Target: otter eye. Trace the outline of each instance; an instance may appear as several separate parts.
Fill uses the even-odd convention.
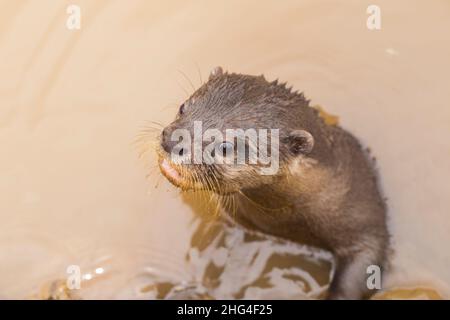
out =
[[[221,156],[227,156],[231,155],[234,148],[234,147],[233,143],[225,141],[226,142],[221,143],[219,146],[218,150]]]
[[[182,104],[181,105],[179,109],[179,113],[180,115],[184,114],[185,110],[185,104],[184,103]]]

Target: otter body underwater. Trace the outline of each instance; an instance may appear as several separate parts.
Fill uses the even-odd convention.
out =
[[[327,124],[316,109],[312,108],[303,95],[292,91],[276,81],[268,82],[264,77],[225,73],[219,67],[214,69],[207,81],[182,104],[176,119],[162,131],[159,149],[159,166],[164,176],[177,187],[196,190],[205,189],[217,194],[223,210],[243,226],[304,244],[311,244],[331,250],[335,259],[335,271],[328,293],[328,299],[359,299],[367,297],[372,293],[366,286],[367,269],[370,265],[385,266],[389,239],[386,223],[386,208],[377,184],[375,171],[368,156],[359,143],[352,135],[336,125]],[[201,122],[204,128],[213,128],[222,132],[229,128],[254,129],[279,129],[279,141],[278,145],[279,169],[273,174],[261,174],[262,163],[192,163],[174,161],[173,155],[181,156],[192,155],[194,147],[176,149],[180,139],[173,137],[178,128],[193,133],[195,122]],[[228,156],[228,149],[236,148],[235,141],[210,141],[215,145],[212,157]],[[248,149],[252,142],[246,141]]]

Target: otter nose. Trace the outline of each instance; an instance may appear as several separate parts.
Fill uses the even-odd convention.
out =
[[[164,138],[168,136],[168,128],[167,127],[163,129],[162,133],[162,137]]]
[[[171,153],[172,151],[172,150],[177,143],[176,141],[172,141],[171,138],[170,130],[167,128],[165,128],[162,132],[161,146],[166,152]]]
[[[162,132],[161,142],[161,146],[167,153],[171,154],[175,154],[179,156],[183,156],[187,151],[187,150],[179,146],[177,146],[179,142],[180,141],[173,141],[171,135],[172,135],[172,131],[168,128],[166,127]]]

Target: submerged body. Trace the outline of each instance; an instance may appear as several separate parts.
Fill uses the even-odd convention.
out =
[[[218,194],[224,211],[241,224],[247,227],[304,244],[311,244],[329,249],[335,256],[336,266],[328,297],[332,299],[359,299],[371,294],[366,284],[367,268],[372,265],[384,268],[389,238],[386,225],[385,205],[378,188],[375,172],[370,159],[357,140],[350,134],[338,126],[328,124],[303,96],[276,82],[268,82],[262,77],[223,73],[220,68],[214,70],[208,81],[181,106],[177,119],[164,129],[161,140],[160,167],[163,174],[175,185],[184,189],[207,189]],[[202,121],[204,127],[224,131],[228,128],[257,129],[279,128],[279,171],[270,175],[261,174],[262,164],[192,164],[174,162],[172,156],[177,142],[170,138],[176,129],[184,129],[192,132],[194,121]],[[214,141],[220,147],[234,145],[228,141]]]

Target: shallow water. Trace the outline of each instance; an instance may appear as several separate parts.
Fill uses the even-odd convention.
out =
[[[234,1],[212,4],[200,1],[160,3],[145,0],[125,1],[0,1],[0,144],[2,148],[0,190],[0,268],[5,276],[0,278],[0,298],[47,297],[55,281],[66,278],[68,265],[80,265],[83,276],[82,289],[71,293],[81,298],[173,298],[187,296],[210,298],[316,298],[325,290],[332,268],[330,254],[255,234],[219,222],[190,195],[183,196],[161,177],[151,153],[139,161],[133,142],[141,129],[151,121],[168,123],[187,94],[218,64],[231,71],[253,74],[265,74],[267,78],[287,81],[329,112],[339,115],[341,124],[360,138],[376,156],[388,202],[394,251],[391,270],[385,279],[385,287],[435,287],[445,298],[450,296],[450,254],[447,247],[450,240],[450,139],[450,94],[448,76],[450,72],[450,4],[445,1],[376,1],[382,11],[382,29],[370,32],[366,27],[368,1],[285,1],[281,2]],[[66,7],[74,2],[83,10],[81,29],[73,32],[66,28]]]

